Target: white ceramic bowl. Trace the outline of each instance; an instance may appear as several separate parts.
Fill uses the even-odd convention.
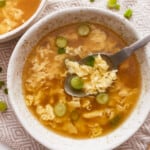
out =
[[[0,43],[2,43],[8,41],[17,37],[24,33],[27,28],[34,23],[34,22],[38,16],[42,11],[46,4],[47,0],[41,0],[40,4],[35,12],[26,22],[15,29],[11,31],[4,34],[0,35]]]
[[[31,50],[41,38],[49,32],[59,27],[64,25],[81,21],[86,21],[98,23],[102,24],[109,27],[123,37],[128,44],[133,42],[139,38],[135,30],[130,24],[127,20],[122,17],[113,14],[112,12],[104,10],[92,8],[72,8],[69,9],[50,14],[35,24],[25,33],[17,44],[14,50],[9,63],[7,81],[8,81],[9,99],[12,106],[23,127],[38,141],[47,147],[54,150],[103,150],[112,149],[116,147],[125,141],[135,133],[142,124],[147,116],[150,109],[150,103],[149,99],[150,95],[150,75],[150,61],[146,53],[146,49],[141,49],[136,53],[141,66],[142,78],[142,91],[138,102],[134,110],[127,120],[117,129],[113,132],[105,136],[97,138],[91,139],[78,140],[65,137],[58,135],[41,125],[29,111],[25,104],[22,92],[22,81],[21,79],[23,66],[25,62],[27,56]]]

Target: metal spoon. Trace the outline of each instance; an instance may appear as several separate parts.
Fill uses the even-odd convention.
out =
[[[118,52],[114,54],[110,55],[110,54],[97,53],[95,54],[89,55],[78,62],[81,64],[85,64],[84,63],[89,56],[95,56],[99,54],[104,58],[102,59],[105,59],[110,66],[111,69],[117,69],[121,63],[129,57],[132,53],[140,48],[141,48],[147,44],[149,41],[150,43],[150,35],[146,36],[146,37],[142,39],[137,41],[129,46],[122,49]],[[73,74],[68,74],[65,81],[64,88],[66,93],[72,96],[79,97],[81,97],[90,96],[88,95],[81,90],[82,91],[78,90],[75,90],[71,87],[70,82],[73,76],[76,76]]]

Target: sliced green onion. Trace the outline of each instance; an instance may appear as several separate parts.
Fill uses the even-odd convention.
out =
[[[7,105],[4,101],[0,101],[0,112],[2,112],[6,111],[7,107]]]
[[[117,0],[108,0],[107,3],[108,8],[114,8],[117,3]]]
[[[120,115],[116,115],[113,119],[110,120],[110,124],[113,126],[114,126],[118,125],[119,121],[120,123],[121,117]]]
[[[0,67],[0,74],[2,71],[2,67]]]
[[[111,9],[115,9],[119,10],[120,8],[120,6],[117,2],[117,0],[108,0],[107,3],[107,7]]]
[[[67,39],[61,36],[58,36],[56,39],[56,46],[60,48],[65,48],[67,45]]]
[[[126,10],[124,14],[124,18],[125,16],[128,20],[129,19],[132,17],[133,12],[130,8]]]
[[[74,76],[71,80],[71,87],[76,90],[81,90],[82,89],[84,84],[83,80],[79,77],[78,76]]]
[[[71,120],[73,121],[77,121],[78,120],[80,115],[79,114],[77,110],[73,110],[70,115]]]
[[[90,56],[86,58],[85,64],[89,66],[93,67],[95,62],[95,57],[94,56]]]
[[[79,26],[78,29],[78,34],[81,36],[87,36],[89,34],[90,30],[90,29],[89,25],[85,24],[83,24]]]
[[[62,103],[57,103],[54,107],[54,112],[57,117],[63,117],[66,113],[67,109],[66,104]]]
[[[120,4],[116,4],[115,7],[116,10],[120,10]]]
[[[107,93],[101,93],[96,96],[96,101],[100,104],[105,104],[109,101],[109,97]]]
[[[1,89],[3,85],[4,87],[5,83],[4,81],[0,81],[0,89]]]
[[[5,95],[6,94],[8,94],[8,89],[6,87],[4,90]]]
[[[64,48],[58,48],[58,54],[62,54],[66,53],[66,49]]]
[[[6,0],[0,0],[0,7],[4,7],[6,4]]]

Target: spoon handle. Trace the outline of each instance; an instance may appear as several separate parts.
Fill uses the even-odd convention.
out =
[[[132,44],[128,47],[125,49],[125,50],[129,57],[134,51],[135,51],[139,49],[140,48],[141,48],[147,44],[149,41],[150,43],[150,35],[147,36],[143,38],[144,39],[139,40],[136,42]]]
[[[112,62],[115,66],[117,68],[123,61],[129,57],[132,53],[140,48],[141,48],[147,44],[149,41],[150,43],[150,35],[147,36],[143,38],[144,39],[139,40],[136,42],[127,47],[124,48],[120,51],[110,57],[110,58]]]

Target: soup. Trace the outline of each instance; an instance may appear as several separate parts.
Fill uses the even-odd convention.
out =
[[[1,0],[0,3],[0,34],[3,34],[8,32],[16,28],[21,25],[25,22],[31,17],[38,7],[40,2],[40,0],[30,0],[29,3],[25,0]]]
[[[89,81],[89,75],[88,79],[82,76],[87,70],[82,68],[88,68],[97,71],[94,67],[99,64],[102,68],[98,68],[99,70],[103,68],[103,74],[109,74],[105,79],[100,82],[102,89],[97,88],[95,95],[79,98],[81,97],[74,97],[67,94],[64,90],[64,82],[66,77],[70,70],[68,69],[73,69],[77,60],[83,58],[89,54],[99,52],[114,53],[118,51],[127,44],[115,33],[109,29],[99,24],[89,23],[76,23],[59,28],[56,30],[51,32],[38,42],[38,43],[32,50],[26,60],[23,71],[22,79],[25,101],[27,106],[32,113],[39,121],[42,124],[49,129],[61,135],[73,138],[93,138],[105,135],[111,132],[124,122],[136,105],[141,89],[141,78],[139,65],[135,55],[133,55],[120,65],[120,67],[116,70],[111,70],[114,72],[110,72],[107,65],[100,56],[94,58],[90,58],[88,64],[83,64],[84,66],[77,64],[78,70],[74,69],[73,73],[78,77],[70,84],[78,91],[84,88],[85,83]],[[96,77],[99,81],[99,74],[96,75],[90,71],[92,79]],[[91,86],[96,85],[98,81],[90,85],[90,93],[92,89]],[[84,82],[82,82],[77,78],[85,78]],[[109,78],[111,73],[112,73],[111,78]],[[74,65],[69,65],[70,63]]]

